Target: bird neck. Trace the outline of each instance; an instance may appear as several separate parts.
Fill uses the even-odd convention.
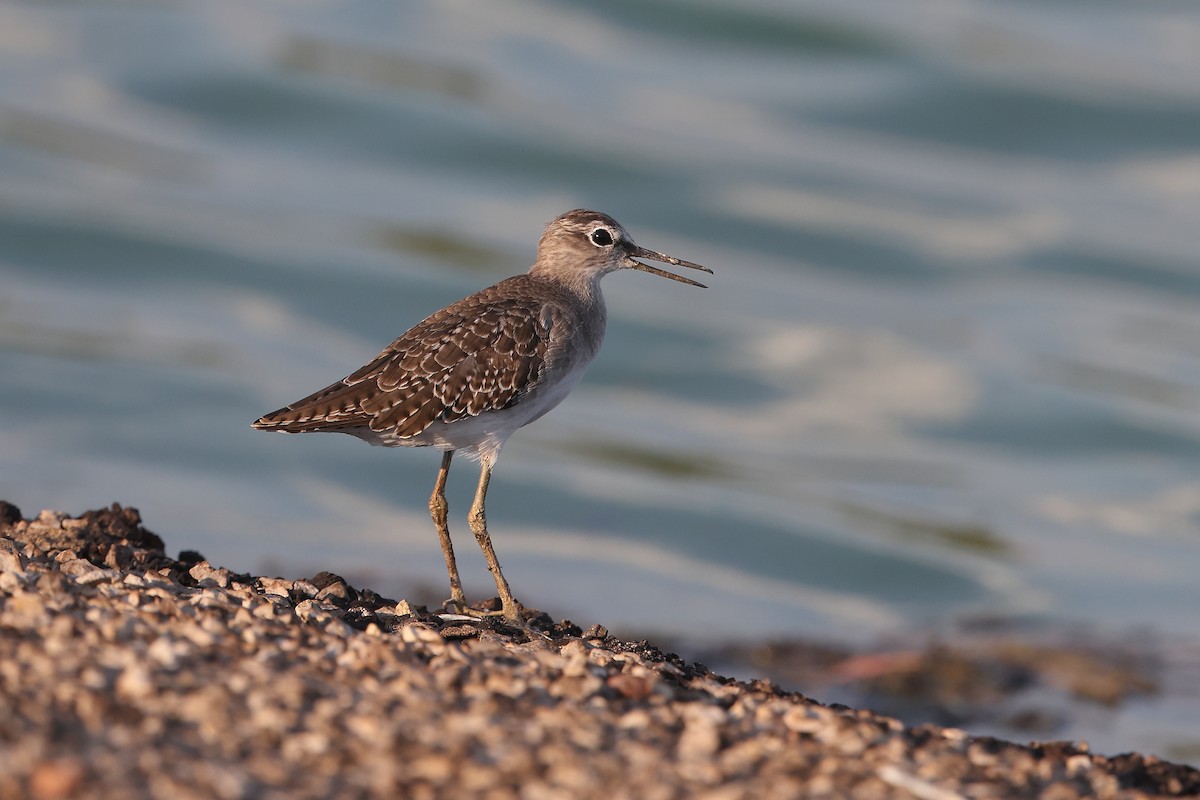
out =
[[[600,281],[605,272],[561,266],[540,261],[531,267],[528,274],[533,278],[562,288],[574,295],[582,306],[598,306],[603,309],[604,301],[600,286]]]

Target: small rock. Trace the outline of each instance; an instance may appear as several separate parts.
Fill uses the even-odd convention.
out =
[[[699,706],[694,703],[684,707],[684,727],[677,744],[677,755],[682,760],[692,762],[707,761],[720,749],[721,741],[720,726],[723,716],[719,709],[709,706]]]
[[[82,788],[85,771],[84,764],[75,758],[64,758],[51,761],[44,761],[34,766],[29,777],[29,792],[32,800],[58,800],[77,796]]]
[[[340,583],[344,587],[348,585],[346,581],[340,576],[330,572],[323,571],[313,576],[308,582],[320,590],[324,589],[336,583]]]
[[[582,635],[584,639],[605,639],[608,637],[609,633],[608,629],[602,625],[596,624],[589,627]]]
[[[57,599],[62,597],[68,593],[68,578],[60,572],[45,572],[36,576],[35,584],[39,593],[48,598],[53,598]]]
[[[829,726],[829,721],[821,717],[815,710],[803,705],[794,705],[785,712],[782,718],[782,722],[787,729],[794,732],[804,734],[813,734],[820,730]]]
[[[1067,758],[1066,763],[1066,769],[1069,774],[1079,774],[1087,772],[1092,768],[1093,764],[1091,757],[1084,754],[1077,754]]]
[[[188,573],[196,582],[197,586],[226,588],[230,585],[231,574],[228,569],[213,567],[208,561],[202,561],[189,568]]]
[[[213,646],[218,640],[218,636],[199,625],[194,623],[185,623],[177,626],[175,632],[179,635],[198,647],[207,649]]]
[[[359,603],[373,610],[378,610],[386,606],[388,607],[396,605],[396,601],[387,599],[370,589],[355,590]]]
[[[652,721],[651,715],[643,708],[636,708],[621,716],[617,721],[617,727],[622,730],[636,730],[648,727]]]
[[[341,605],[346,604],[351,600],[350,591],[347,585],[339,579],[338,581],[329,583],[319,590],[316,596],[316,600],[330,602]],[[330,573],[322,573],[322,575],[327,575]]]
[[[119,697],[126,700],[138,700],[150,696],[154,691],[154,686],[149,672],[140,664],[134,664],[125,668],[118,677],[115,685],[115,689]]]
[[[400,634],[403,641],[414,644],[423,644],[429,646],[445,646],[445,640],[438,631],[423,623],[414,623],[403,626],[400,630]]]
[[[35,521],[41,526],[54,530],[63,528],[62,522],[68,518],[67,514],[47,509],[40,511]]]
[[[46,606],[40,593],[20,590],[12,593],[6,600],[3,607],[3,619],[5,624],[19,629],[37,629],[47,624],[49,616]]]
[[[146,650],[146,655],[165,669],[172,670],[179,666],[179,658],[184,654],[185,646],[167,637],[157,637]]]
[[[468,625],[447,626],[440,629],[439,634],[446,640],[458,640],[476,638],[480,636],[480,629],[474,625],[466,624]]]
[[[569,658],[575,658],[586,657],[590,648],[582,639],[572,639],[560,649],[562,656]]]
[[[134,553],[132,548],[125,544],[119,543],[113,543],[109,548],[104,560],[105,566],[116,569],[128,569],[134,564]]]
[[[18,507],[5,501],[0,500],[0,527],[9,527],[14,525],[22,520],[22,515]]]
[[[308,598],[314,598],[318,595],[319,591],[317,587],[307,580],[300,579],[292,582],[291,587],[291,591],[294,596],[299,599]]]
[[[292,582],[281,578],[270,578],[264,577],[257,580],[265,594],[286,598],[290,597],[290,590]]]
[[[319,603],[314,600],[309,599],[297,603],[294,610],[295,615],[301,620],[306,622],[323,619],[329,616]]]
[[[119,581],[123,579],[123,575],[119,570],[103,569],[92,567],[92,569],[81,574],[77,574],[74,579],[77,584],[84,585],[94,585],[102,583]]]
[[[605,667],[614,662],[613,651],[600,647],[596,647],[589,651],[588,657],[591,662],[601,667]]]
[[[346,610],[343,620],[345,623],[358,630],[364,630],[370,625],[377,624],[379,620],[377,614],[371,610],[361,606],[355,606]]]
[[[0,571],[0,592],[11,593],[28,584],[28,577],[25,572],[9,571]]]
[[[0,571],[16,573],[24,572],[25,565],[21,555],[15,543],[11,540],[7,538],[0,538]]]
[[[606,684],[621,696],[631,700],[638,701],[643,700],[653,692],[654,684],[647,678],[626,673],[621,673],[608,677]]]
[[[87,560],[75,557],[59,561],[59,571],[63,574],[72,577],[88,573],[97,569],[97,567]]]
[[[194,550],[186,549],[180,551],[176,560],[186,567],[208,560],[199,552]]]

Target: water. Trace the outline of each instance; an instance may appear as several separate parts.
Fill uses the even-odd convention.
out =
[[[343,376],[428,312],[529,265],[542,224],[570,207],[596,207],[620,219],[640,243],[716,269],[707,292],[629,272],[605,279],[611,319],[604,351],[564,406],[509,441],[488,500],[495,545],[519,599],[586,624],[705,640],[776,635],[865,640],[885,631],[922,630],[981,614],[1200,638],[1200,10],[1193,3],[896,2],[404,3],[205,3],[8,3],[0,9],[0,495],[32,513],[45,506],[75,512],[115,501],[137,506],[173,550],[191,548],[228,567],[296,574],[331,568],[398,595],[445,591],[441,557],[425,506],[439,458],[432,450],[382,451],[341,436],[274,437],[249,429],[250,420]],[[450,476],[451,515],[469,596],[493,591],[464,525],[475,470],[463,460]]]

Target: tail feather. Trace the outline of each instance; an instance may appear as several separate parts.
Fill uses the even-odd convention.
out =
[[[369,386],[348,385],[343,381],[326,387],[285,407],[265,415],[251,424],[255,429],[287,432],[334,431],[363,427],[369,423],[370,414],[364,412],[362,405],[363,398],[369,395]]]

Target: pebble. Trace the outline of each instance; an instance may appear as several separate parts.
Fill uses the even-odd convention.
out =
[[[653,692],[654,682],[644,677],[623,673],[610,676],[605,683],[619,695],[628,699],[637,701],[644,700]]]
[[[27,583],[28,579],[24,572],[10,571],[0,572],[0,591],[11,593],[16,591]]]
[[[262,587],[263,593],[285,598],[289,597],[290,589],[292,582],[279,578],[268,578],[264,577],[259,579],[259,583]]]
[[[334,601],[349,601],[350,597],[347,585],[339,581],[330,584],[319,591],[315,598],[322,601],[336,602]]]
[[[709,761],[721,746],[721,725],[725,717],[719,708],[688,703],[683,710],[684,726],[677,743],[678,757],[685,761]]]
[[[133,510],[115,506],[75,518],[47,510],[34,520],[0,521],[0,694],[8,753],[0,753],[0,797],[362,798],[635,798],[646,800],[820,797],[975,798],[1023,797],[1128,799],[1200,792],[1200,772],[1135,754],[1108,759],[1064,742],[1029,747],[929,726],[915,729],[869,712],[830,708],[762,682],[733,682],[640,643],[623,643],[598,624],[586,630],[546,622],[529,635],[486,620],[434,615],[405,601],[386,601],[325,572],[310,580],[244,576],[191,557],[186,565],[168,558]]]
[[[0,539],[0,571],[11,573],[23,573],[24,565],[22,557],[16,543],[9,539]]]

